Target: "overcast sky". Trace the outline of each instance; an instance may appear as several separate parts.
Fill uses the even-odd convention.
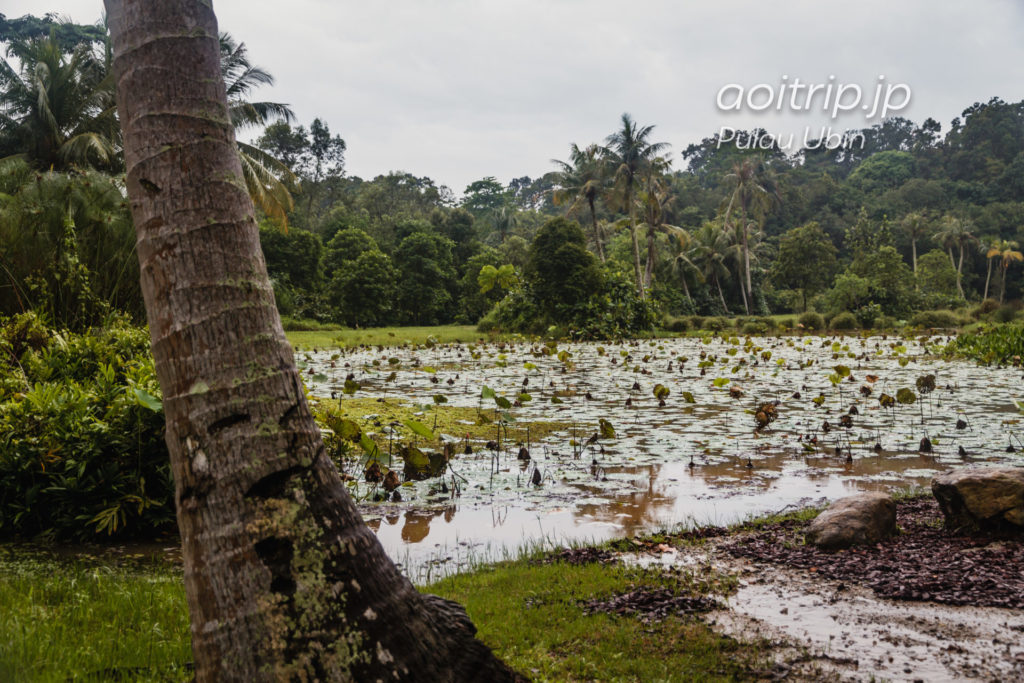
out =
[[[491,174],[503,182],[524,174],[535,178],[551,169],[550,158],[567,158],[569,143],[601,142],[627,111],[641,124],[656,124],[654,139],[672,143],[677,167],[684,165],[677,152],[726,126],[766,128],[769,132],[802,137],[805,127],[859,128],[874,123],[861,108],[833,123],[824,112],[794,113],[789,90],[781,112],[755,112],[744,102],[740,111],[722,112],[715,99],[725,84],[772,86],[777,94],[781,83],[856,84],[865,90],[863,102],[870,107],[876,84],[905,84],[911,91],[910,104],[897,113],[918,122],[931,115],[947,130],[951,119],[972,103],[998,96],[1010,102],[1024,99],[1024,4],[1016,0],[979,0],[951,3],[928,0],[861,0],[857,3],[810,0],[619,1],[591,0],[288,0],[215,0],[220,27],[246,43],[253,61],[271,71],[278,83],[259,92],[259,98],[290,103],[303,124],[319,116],[348,143],[347,172],[367,178],[395,169],[428,176],[460,193],[469,182]],[[53,11],[92,24],[102,13],[101,0],[5,0],[0,10],[10,18]]]

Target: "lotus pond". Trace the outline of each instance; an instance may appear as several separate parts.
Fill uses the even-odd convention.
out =
[[[345,349],[303,352],[298,355],[309,390],[335,433],[327,436],[349,454],[340,460],[364,516],[390,554],[416,580],[425,580],[531,545],[601,540],[679,524],[727,524],[755,515],[822,502],[860,490],[887,490],[926,485],[934,472],[971,461],[1021,462],[1021,370],[945,360],[939,352],[948,339],[936,337],[729,337],[725,336],[597,343],[510,342]]]

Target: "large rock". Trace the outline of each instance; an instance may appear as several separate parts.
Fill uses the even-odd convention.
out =
[[[940,474],[932,479],[932,490],[945,518],[947,528],[959,532],[964,531],[969,532],[1008,529],[1024,529],[1024,468],[1004,467],[965,467]]]
[[[826,550],[836,550],[860,544],[871,544],[876,543],[892,535],[896,527],[896,507],[894,502],[888,495],[881,493],[865,493],[843,498],[835,502],[812,521],[806,534],[806,541]]]

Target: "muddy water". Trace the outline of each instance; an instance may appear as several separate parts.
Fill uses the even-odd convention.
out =
[[[926,484],[935,472],[970,462],[1020,462],[1020,429],[1016,400],[1023,398],[1020,370],[981,367],[938,359],[928,351],[940,339],[808,338],[787,339],[685,339],[604,344],[568,344],[552,349],[530,343],[312,352],[302,358],[311,392],[326,399],[334,392],[344,408],[343,384],[348,374],[361,385],[358,395],[423,404],[426,423],[436,395],[443,395],[450,406],[476,406],[492,419],[559,421],[574,427],[528,445],[532,458],[527,464],[516,459],[517,444],[505,444],[493,453],[476,442],[473,455],[459,455],[443,477],[402,486],[402,503],[369,503],[375,491],[364,483],[353,488],[366,517],[389,552],[415,578],[423,579],[533,543],[604,539],[679,523],[729,523],[757,514],[834,499],[858,490],[882,490]],[[777,402],[778,419],[758,432],[755,414],[763,402]],[[883,407],[877,399],[883,392],[893,396],[903,387],[915,392],[914,403]],[[505,412],[480,394],[485,385],[518,405]],[[588,443],[602,419],[609,421],[615,432]],[[670,390],[663,407],[653,393],[658,383]],[[935,390],[919,389],[917,380],[934,374]],[[932,442],[932,453],[918,452],[925,436]],[[363,428],[379,430],[371,415]],[[413,434],[399,432],[396,437],[413,441]],[[461,443],[461,434],[442,436]]]

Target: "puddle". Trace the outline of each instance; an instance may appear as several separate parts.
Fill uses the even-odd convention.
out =
[[[401,487],[402,503],[370,503],[374,490],[362,482],[353,489],[364,515],[390,554],[416,581],[441,570],[457,571],[479,560],[497,559],[524,546],[607,539],[674,524],[726,524],[754,515],[834,499],[859,490],[884,490],[927,484],[933,473],[968,462],[1020,462],[1020,416],[1013,400],[1022,398],[1020,370],[977,367],[965,362],[946,362],[929,354],[927,344],[941,341],[875,337],[830,339],[810,338],[684,339],[559,345],[555,350],[531,343],[436,346],[432,348],[369,348],[299,354],[311,394],[345,405],[345,378],[359,382],[358,397],[417,403],[427,416],[439,394],[449,406],[478,409],[492,418],[503,419],[494,400],[480,398],[485,385],[512,402],[528,393],[507,415],[519,423],[541,420],[571,425],[530,444],[531,462],[517,462],[514,442],[493,453],[476,441],[473,455],[458,455],[445,476]],[[755,432],[757,406],[777,400],[777,419],[763,432]],[[914,391],[915,403],[885,408],[877,400],[882,393],[895,396],[902,387]],[[581,450],[603,418],[613,425],[616,438],[600,438]],[[916,383],[926,375],[935,375],[935,390],[922,393]],[[663,407],[653,393],[658,384],[670,390]],[[934,445],[932,454],[917,452],[924,436]],[[839,364],[851,375],[836,384]],[[361,423],[366,431],[382,430],[370,420]]]
[[[768,578],[761,576],[754,582],[742,582],[738,592],[729,598],[730,612],[716,614],[715,623],[730,632],[774,636],[781,635],[823,657],[848,680],[935,681],[972,678],[988,680],[1020,680],[1024,675],[1024,643],[1020,634],[1024,627],[1024,615],[1020,611],[969,607],[952,607],[928,603],[900,603],[874,598],[869,591],[830,582],[813,583],[793,572]],[[758,567],[757,571],[775,574],[774,570]]]

